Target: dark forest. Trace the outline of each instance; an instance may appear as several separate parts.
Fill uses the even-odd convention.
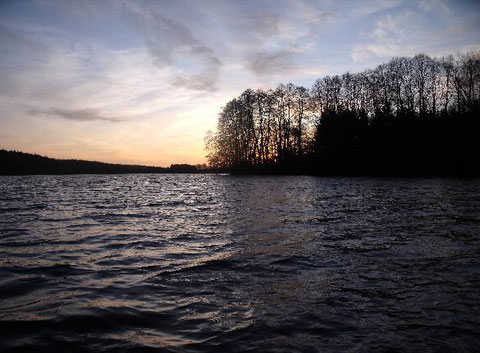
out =
[[[209,132],[205,138],[211,167],[224,168],[234,173],[339,175],[448,176],[480,176],[478,157],[479,145],[480,52],[435,58],[420,54],[411,58],[398,57],[371,70],[324,77],[317,80],[310,89],[292,84],[280,85],[275,89],[261,90],[247,89],[238,97],[230,101],[221,109],[216,132]]]
[[[138,173],[187,173],[210,172],[215,172],[215,170],[206,170],[204,165],[174,164],[166,168],[152,166],[136,165],[105,163],[101,162],[71,159],[56,159],[43,156],[16,151],[9,151],[1,149],[0,152],[0,175],[23,175],[38,174],[42,175],[83,174],[115,174]]]

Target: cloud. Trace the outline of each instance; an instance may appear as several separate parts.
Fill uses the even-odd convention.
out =
[[[478,10],[467,12],[459,7],[449,6],[442,0],[425,0],[418,2],[412,3],[389,13],[378,18],[372,29],[363,33],[364,40],[354,45],[350,57],[357,62],[363,62],[377,58],[387,59],[392,56],[411,56],[423,52],[431,55],[438,56],[456,52],[466,47],[476,45],[480,43],[478,35],[480,28]]]
[[[44,51],[44,47],[34,41],[15,34],[1,23],[0,24],[0,49],[7,50],[12,50],[12,48],[21,50],[26,51],[31,54],[40,52],[43,53]]]
[[[399,55],[402,50],[405,50],[405,46],[402,44],[408,36],[408,29],[411,25],[413,16],[411,12],[405,12],[404,14],[392,16],[391,14],[386,15],[377,20],[373,29],[367,35],[371,42],[356,44],[353,48],[351,56],[356,61],[364,61],[374,56],[383,57]]]
[[[168,82],[173,88],[183,88],[191,90],[211,92],[218,89],[225,75],[224,68],[233,61],[244,65],[245,69],[258,76],[273,76],[275,69],[278,77],[291,71],[304,53],[315,48],[315,41],[323,29],[331,23],[334,15],[327,2],[277,0],[279,1],[223,1],[202,3],[186,1],[168,1],[160,3],[154,3],[138,1],[107,1],[99,3],[94,1],[79,2],[65,3],[54,0],[47,0],[53,6],[83,22],[99,24],[102,13],[112,21],[115,17],[125,25],[142,39],[156,66],[161,69],[168,69],[172,75]]]
[[[122,122],[122,119],[110,117],[103,116],[98,110],[94,109],[71,109],[54,108],[42,111],[35,109],[30,110],[31,115],[43,115],[56,116],[68,120],[76,121],[80,122],[97,121]]]
[[[119,6],[121,2],[117,0],[105,0],[101,1],[93,0],[68,1],[58,0],[38,0],[41,3],[47,4],[54,8],[62,14],[74,16],[88,21],[93,20],[105,20],[104,14],[113,11],[111,10],[116,10],[115,1]]]
[[[279,72],[290,71],[294,70],[297,66],[294,61],[294,54],[289,50],[284,50],[271,53],[265,52],[254,52],[249,54],[245,62],[246,67],[255,74],[261,76],[266,75],[270,75],[275,74]]]
[[[422,0],[418,2],[418,7],[422,10],[426,12],[431,12],[440,11],[446,14],[451,14],[451,10],[448,7],[444,0]]]
[[[399,13],[386,15],[379,18],[375,23],[374,28],[364,36],[369,39],[365,42],[354,45],[351,54],[352,60],[362,62],[376,57],[383,58],[394,56],[413,55],[419,52],[431,51],[437,44],[442,43],[436,28],[425,26],[422,22],[422,18],[416,13],[410,10],[406,10]]]
[[[173,76],[169,81],[172,86],[199,91],[214,91],[218,89],[222,63],[214,49],[206,44],[204,40],[198,34],[199,25],[181,23],[189,14],[198,16],[201,8],[192,3],[171,2],[153,3],[146,3],[139,1],[108,0],[102,1],[89,0],[69,2],[54,0],[44,0],[60,12],[88,25],[94,25],[104,30],[105,17],[111,26],[118,26],[118,30],[124,32],[129,31],[142,39],[152,58],[155,65],[161,69],[169,69]],[[109,27],[105,30],[110,33],[113,29]],[[118,45],[123,45],[120,38]],[[103,34],[99,32],[98,37]]]
[[[248,28],[252,35],[256,36],[260,40],[269,38],[280,31],[281,22],[281,18],[279,15],[269,12],[261,12],[263,13],[244,14],[244,15],[240,22],[245,25],[246,28]]]
[[[192,75],[185,74],[180,76],[177,76],[169,82],[174,86],[185,88],[198,91],[216,91],[218,87],[217,85],[218,79],[215,74],[211,76],[205,73],[200,74]]]
[[[334,19],[335,15],[331,10],[324,8],[323,4],[305,2],[277,1],[273,7],[271,2],[265,1],[257,1],[253,7],[251,2],[244,2],[235,17],[227,17],[223,20],[228,22],[225,26],[235,46],[234,51],[246,70],[261,78],[276,76],[277,78],[289,76],[286,80],[291,80],[294,72],[307,65],[305,61],[299,65],[300,61],[314,51],[317,39],[322,35],[323,31]]]
[[[212,91],[216,90],[222,64],[221,60],[216,55],[214,50],[195,37],[187,27],[176,21],[167,17],[159,11],[155,10],[147,10],[138,6],[130,6],[129,10],[131,22],[136,30],[144,37],[147,47],[155,59],[154,63],[160,67],[170,66],[177,71],[175,77],[172,82],[175,86],[179,86],[197,90],[201,90]]]
[[[377,13],[385,10],[394,8],[400,5],[404,0],[362,0],[360,1],[356,0],[354,5],[352,7],[352,15],[355,17],[367,17]]]

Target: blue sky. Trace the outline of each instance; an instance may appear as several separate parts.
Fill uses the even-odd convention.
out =
[[[204,163],[203,138],[207,130],[214,129],[220,107],[247,88],[264,88],[290,82],[310,87],[318,77],[372,68],[394,56],[411,56],[421,52],[435,56],[480,50],[480,1],[444,0],[297,1],[225,0],[104,1],[2,0],[0,7],[0,148],[21,150],[61,158],[75,158],[166,166],[172,163]]]

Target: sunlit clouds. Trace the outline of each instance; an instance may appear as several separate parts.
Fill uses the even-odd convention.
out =
[[[203,139],[207,130],[215,128],[219,110],[224,104],[247,88],[266,87],[289,82],[310,87],[316,78],[324,75],[362,70],[388,60],[391,56],[408,55],[424,52],[433,56],[480,48],[480,4],[473,1],[303,1],[38,1],[3,1],[0,5],[0,147],[62,158],[75,158],[166,166],[172,163],[204,163]]]

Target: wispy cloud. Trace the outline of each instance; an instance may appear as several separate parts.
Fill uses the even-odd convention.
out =
[[[314,51],[317,38],[321,36],[324,30],[333,20],[335,16],[333,12],[317,3],[311,4],[307,2],[279,2],[281,11],[277,12],[278,8],[264,8],[261,1],[258,7],[252,7],[244,11],[241,18],[237,23],[238,29],[234,24],[232,28],[235,32],[234,37],[236,41],[241,43],[241,50],[239,54],[243,59],[243,66],[257,77],[286,77],[294,75],[297,71],[305,69],[305,61],[301,63],[305,56]]]
[[[20,36],[16,34],[11,30],[10,30],[4,25],[0,21],[0,46],[4,48],[1,49],[6,50],[19,49],[33,54],[35,52],[43,52],[43,47],[38,43],[31,39]]]
[[[95,109],[79,109],[73,110],[71,109],[53,108],[48,110],[42,111],[34,109],[31,109],[30,112],[33,115],[41,115],[56,116],[64,119],[81,122],[95,121],[99,121],[120,122],[125,119],[104,116],[101,112]]]
[[[393,15],[389,14],[377,20],[373,29],[365,35],[370,40],[365,43],[357,44],[353,47],[352,58],[357,61],[364,61],[374,56],[386,57],[389,56],[399,55],[401,51],[406,49],[403,45],[404,40],[409,37],[409,32],[411,27],[412,19],[415,15],[410,11],[407,11],[399,15]],[[409,26],[405,26],[406,22],[410,24]]]
[[[188,28],[158,11],[150,11],[138,6],[130,6],[130,17],[135,29],[144,36],[147,47],[155,59],[155,63],[161,67],[168,66],[181,67],[181,70],[176,69],[177,72],[172,82],[176,86],[183,86],[195,90],[203,90],[212,91],[217,89],[217,84],[222,64],[215,51],[200,40],[196,38]],[[184,63],[183,68],[179,63]]]
[[[440,11],[444,13],[445,14],[450,14],[452,13],[450,9],[444,0],[422,0],[420,1],[419,1],[418,5],[420,9],[426,12],[432,13]]]
[[[370,16],[379,12],[394,8],[402,4],[406,0],[359,0],[361,1],[355,0],[351,5],[351,12],[353,17],[359,17],[361,18]]]
[[[474,19],[467,16],[460,18],[454,14],[454,10],[441,0],[426,0],[416,3],[416,7],[402,9],[396,12],[384,15],[377,19],[373,28],[364,33],[362,42],[354,45],[351,54],[353,61],[364,62],[374,58],[387,58],[392,56],[413,55],[424,52],[434,55],[439,55],[460,50],[466,46],[460,43],[467,43],[471,46],[471,34],[480,31],[478,14]],[[478,35],[474,44],[480,43]]]
[[[250,53],[247,58],[245,64],[247,68],[255,74],[259,76],[275,74],[279,72],[292,71],[297,67],[297,65],[294,60],[294,54],[289,50],[282,50],[275,52],[271,53],[257,52]]]

